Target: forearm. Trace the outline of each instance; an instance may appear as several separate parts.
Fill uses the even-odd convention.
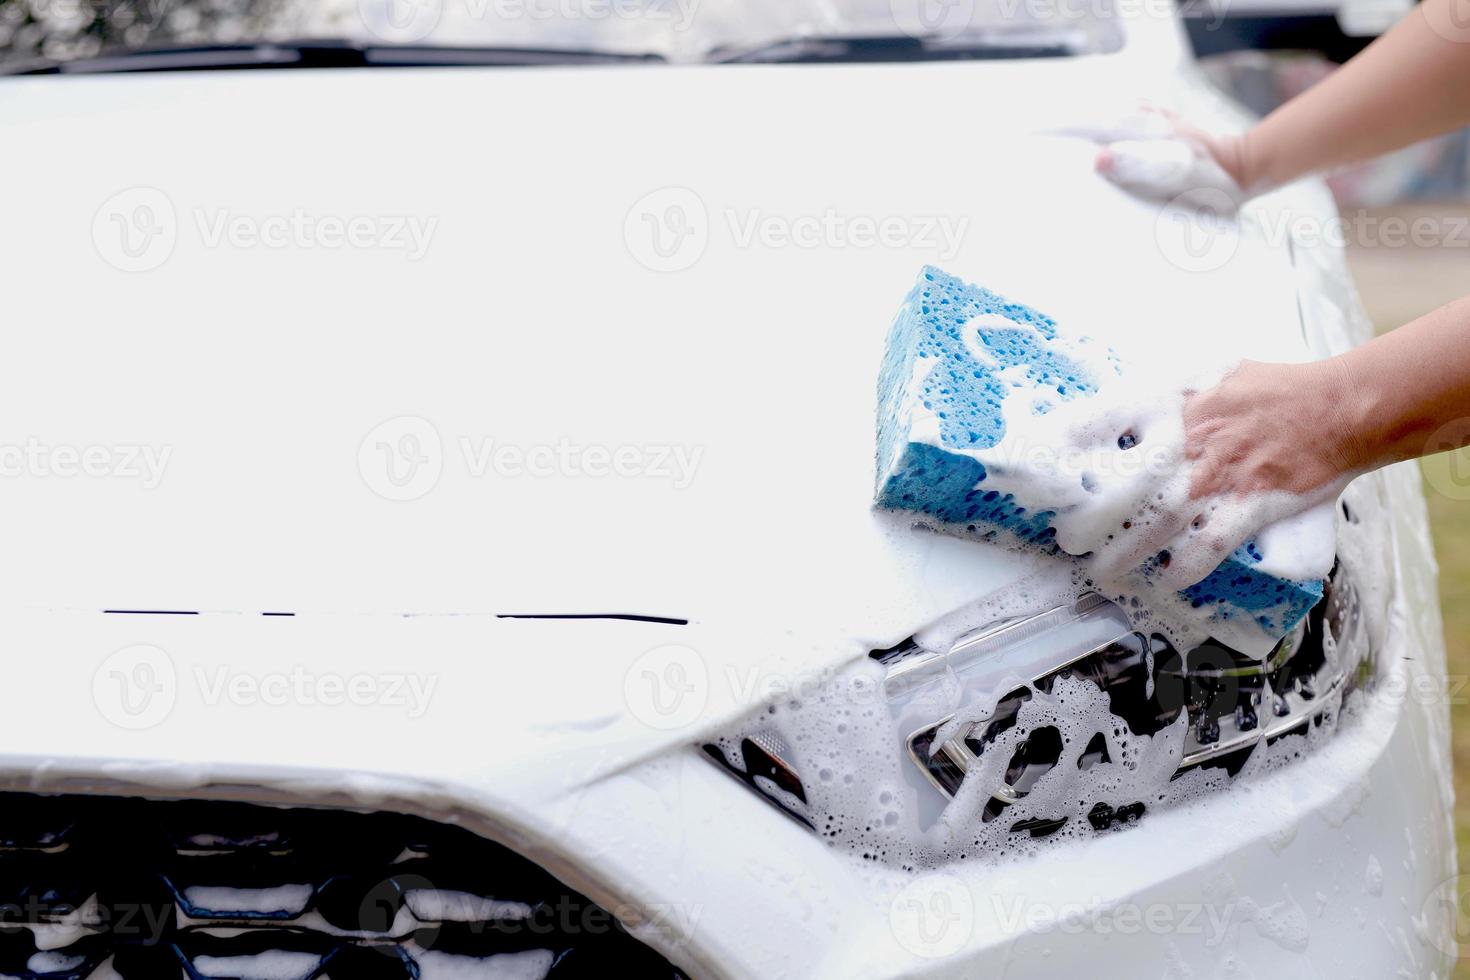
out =
[[[1470,444],[1470,296],[1466,296],[1326,363],[1336,370],[1341,430],[1352,435],[1342,446],[1344,468],[1353,473]]]
[[[1404,20],[1325,80],[1284,105],[1244,135],[1239,147],[1239,180],[1251,192],[1281,185],[1300,177],[1377,156],[1470,123],[1470,37],[1470,32],[1453,30],[1455,0],[1423,0]]]

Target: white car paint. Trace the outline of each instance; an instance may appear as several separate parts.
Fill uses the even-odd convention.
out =
[[[1005,866],[948,868],[906,898],[971,897],[968,926],[945,958],[916,955],[896,926],[902,884],[852,865],[701,759],[693,747],[786,685],[834,669],[1024,577],[1036,561],[923,534],[870,509],[873,381],[888,320],[923,263],[933,261],[1116,342],[1155,345],[1181,365],[1220,353],[1267,358],[1296,330],[1322,355],[1364,339],[1368,327],[1337,252],[1271,240],[1271,215],[1331,215],[1325,188],[1307,183],[1260,201],[1226,262],[1192,272],[1156,208],[1128,198],[1090,173],[1091,148],[1044,131],[1153,95],[1207,121],[1239,121],[1190,68],[1175,21],[1134,18],[1119,54],[1045,61],[900,65],[220,73],[6,80],[0,115],[10,154],[0,258],[11,286],[0,410],[7,444],[154,452],[156,487],[118,471],[70,478],[31,462],[0,484],[0,634],[8,659],[0,769],[15,786],[378,805],[459,820],[524,850],[629,920],[641,936],[698,977],[1027,976],[1445,976],[1452,953],[1438,886],[1453,875],[1445,704],[1412,698],[1377,704],[1357,729],[1291,768],[1116,834]],[[1392,628],[1381,657],[1405,678],[1443,687],[1443,658],[1424,510],[1412,469],[1380,476],[1392,516]],[[744,245],[737,232],[756,213],[787,223],[831,210],[844,218],[919,215],[969,220],[955,255],[929,239],[901,247]],[[474,473],[487,440],[519,446],[682,447],[690,478]],[[295,216],[418,220],[421,249],[251,243],[250,229]],[[707,243],[686,269],[656,272],[637,232],[640,200],[690,202],[703,207]],[[1228,929],[1072,929],[1009,916],[1018,907],[1068,915],[1073,905],[1230,911]],[[106,235],[142,201],[172,212],[172,243],[131,272]],[[374,451],[407,435],[440,440],[437,481],[395,484],[373,465]],[[675,664],[697,692],[673,717],[642,698],[639,678]],[[518,620],[495,614],[608,612],[686,618],[690,623]],[[104,614],[103,609],[200,611],[194,616]],[[211,237],[221,220],[244,220],[235,241]]]

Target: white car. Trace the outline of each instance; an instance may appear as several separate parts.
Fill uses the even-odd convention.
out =
[[[915,27],[902,8],[690,9],[627,5],[531,51],[545,20],[443,0],[424,24],[364,5],[355,44],[238,43],[149,53],[62,49],[0,85],[6,377],[0,388],[0,635],[8,664],[0,696],[0,910],[0,975],[27,977],[862,977],[1446,977],[1455,956],[1455,874],[1443,650],[1422,495],[1412,466],[1359,478],[1338,508],[1339,561],[1322,605],[1265,661],[1171,649],[1095,595],[1053,609],[1026,590],[1048,560],[922,531],[872,507],[874,383],[891,317],[927,263],[1183,367],[1208,356],[1279,357],[1285,340],[1325,357],[1370,334],[1339,249],[1306,232],[1336,215],[1325,187],[1305,181],[1213,222],[1132,199],[1092,173],[1093,146],[1058,131],[1151,96],[1210,126],[1244,122],[1199,76],[1171,11],[977,11]],[[914,695],[931,677],[1000,664],[1034,671],[984,722],[926,752],[946,711]],[[1067,766],[1073,816],[1009,821],[1002,813]],[[972,847],[924,848],[955,794],[984,804]],[[911,641],[960,623],[949,653]],[[1052,705],[1050,735],[1024,715],[1026,701]]]

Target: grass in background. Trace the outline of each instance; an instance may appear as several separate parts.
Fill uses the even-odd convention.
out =
[[[1399,247],[1349,246],[1348,256],[1358,288],[1379,333],[1397,327],[1470,291],[1470,261],[1464,248],[1419,248],[1406,244]],[[1439,573],[1438,585],[1445,632],[1448,673],[1452,676],[1470,676],[1470,502],[1451,499],[1426,483],[1425,491]],[[1470,702],[1451,705],[1455,803],[1454,816],[1460,874],[1470,874]],[[1464,219],[1470,212],[1464,203],[1440,205],[1414,205],[1372,212],[1376,216],[1394,215],[1412,220],[1420,217]],[[1453,975],[1456,980],[1470,980],[1470,948],[1464,948]]]
[[[1470,503],[1449,498],[1426,485],[1425,490],[1439,571],[1439,592],[1445,632],[1448,673],[1452,676],[1470,674]],[[1461,697],[1451,706],[1455,801],[1455,826],[1460,874],[1470,874],[1470,703]],[[1455,980],[1470,980],[1470,950],[1463,947],[1454,975]]]

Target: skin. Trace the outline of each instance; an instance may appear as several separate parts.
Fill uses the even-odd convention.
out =
[[[1342,355],[1306,365],[1245,362],[1213,388],[1193,396],[1185,406],[1185,453],[1196,464],[1191,480],[1191,498],[1283,490],[1303,496],[1379,466],[1470,445],[1470,297],[1465,297]]]
[[[1284,490],[1312,503],[1340,489],[1353,476],[1387,464],[1470,445],[1470,300],[1467,296],[1343,355],[1309,365],[1244,362],[1213,388],[1190,395],[1184,410],[1185,454],[1191,463],[1190,502]],[[1240,200],[1304,176],[1377,156],[1470,124],[1470,25],[1457,26],[1453,0],[1426,0],[1395,27],[1327,79],[1287,103],[1244,134],[1210,134],[1162,112],[1173,137],[1193,148],[1201,176],[1225,171],[1238,187]],[[1162,198],[1175,197],[1182,190],[1178,180],[1150,187],[1119,163],[1132,144],[1103,138],[1095,167],[1132,192]],[[1224,538],[1212,543],[1212,551],[1230,545]],[[1139,139],[1121,133],[1115,140]]]

